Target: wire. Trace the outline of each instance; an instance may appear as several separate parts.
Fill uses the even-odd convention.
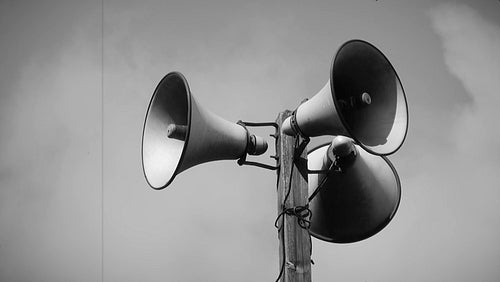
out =
[[[308,201],[309,202],[311,202],[314,197],[318,194],[326,182],[328,178],[328,175],[322,179],[322,180],[317,186],[315,190],[313,190],[313,193],[309,196]],[[338,164],[338,162],[336,158],[330,165],[327,171],[328,171],[327,174],[328,174],[332,172],[342,172],[341,168]]]

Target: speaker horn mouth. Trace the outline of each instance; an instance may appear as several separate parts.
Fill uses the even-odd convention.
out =
[[[381,51],[373,45],[363,40],[355,39],[346,42],[339,48],[331,63],[330,76],[330,86],[335,108],[343,125],[348,134],[365,150],[375,155],[389,155],[397,151],[402,145],[406,137],[408,126],[408,108],[405,93],[399,77],[391,63]]]
[[[173,180],[178,173],[188,144],[191,128],[192,102],[190,89],[186,79],[180,72],[170,72],[162,78],[155,89],[151,98],[147,111],[143,127],[141,151],[143,172],[147,182],[153,189],[159,190],[168,186]]]
[[[310,233],[314,238],[333,243],[354,243],[368,238],[376,234],[386,227],[394,217],[399,207],[401,196],[401,185],[399,177],[394,167],[386,156],[379,156],[371,154],[361,148],[357,143],[358,154],[354,163],[342,173],[332,172],[325,175],[319,174],[309,174],[309,195],[317,195],[309,200],[309,206],[312,211],[312,217]],[[308,168],[317,170],[324,166],[323,160],[332,143],[325,143],[308,150]],[[324,182],[321,177],[327,177]],[[319,183],[323,186],[318,187]]]

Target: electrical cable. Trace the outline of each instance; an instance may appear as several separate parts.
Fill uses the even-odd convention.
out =
[[[315,190],[313,190],[313,193],[309,196],[308,201],[309,202],[311,202],[314,197],[318,194],[326,182],[328,178],[328,176],[325,176],[322,180],[317,186]],[[335,172],[342,172],[341,168],[338,164],[338,162],[337,157],[330,165],[327,171],[328,171],[327,174],[331,173],[332,171]]]

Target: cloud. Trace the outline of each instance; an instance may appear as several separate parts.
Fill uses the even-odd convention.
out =
[[[457,121],[455,131],[458,149],[461,153],[467,155],[469,159],[492,161],[496,162],[500,161],[500,154],[493,149],[499,144],[500,128],[494,122],[498,116],[498,107],[500,103],[500,52],[500,27],[485,20],[474,10],[464,5],[445,4],[440,6],[431,12],[433,27],[442,40],[445,62],[451,74],[457,77],[472,98],[473,103],[462,110],[461,116]]]
[[[401,257],[411,252],[411,261],[428,266],[424,276],[416,276],[416,280],[426,280],[430,277],[436,281],[468,281],[472,280],[493,281],[500,277],[500,273],[496,264],[500,258],[500,249],[496,241],[500,233],[500,224],[498,220],[498,207],[500,203],[500,196],[498,167],[500,167],[500,153],[498,149],[500,134],[500,128],[495,122],[498,118],[500,78],[500,27],[482,18],[480,14],[467,5],[444,4],[438,6],[429,13],[433,28],[441,40],[445,63],[450,74],[457,78],[471,98],[470,103],[458,105],[456,118],[447,129],[453,141],[451,154],[421,148],[424,153],[417,158],[426,160],[423,167],[415,167],[419,176],[404,179],[407,193],[403,195],[405,204],[400,211],[399,217],[405,219],[404,227],[409,234],[419,234],[418,238],[414,236],[408,235],[415,247],[402,247]],[[441,250],[429,256],[431,249]]]

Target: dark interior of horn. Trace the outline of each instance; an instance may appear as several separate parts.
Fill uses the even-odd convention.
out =
[[[352,40],[344,44],[337,53],[332,64],[331,75],[331,83],[333,98],[341,119],[349,134],[366,150],[377,155],[387,155],[396,151],[402,144],[406,136],[408,117],[406,98],[400,81],[395,70],[386,57],[374,46],[364,41],[358,40]],[[369,105],[359,103],[360,97],[365,97],[362,93],[369,93]]]
[[[148,183],[153,189],[160,189],[164,188],[172,181],[176,174],[184,153],[189,135],[191,111],[191,99],[189,87],[184,77],[179,73],[174,72],[166,75],[160,82],[155,90],[150,102],[144,124],[142,140],[142,160],[144,173]],[[183,136],[178,136],[175,138],[168,138],[169,125],[172,129],[172,125],[187,128]]]
[[[399,178],[395,169],[388,159],[384,156],[373,155],[357,147],[358,154],[353,164],[345,169],[342,173],[332,172],[328,174],[326,180],[321,187],[317,187],[322,181],[319,174],[309,174],[309,191],[310,195],[317,189],[321,189],[310,202],[309,206],[313,215],[311,219],[310,233],[315,237],[328,242],[339,243],[351,243],[363,240],[380,232],[393,218],[398,208],[401,197],[401,188]],[[325,144],[308,152],[308,168],[313,169],[322,169],[324,155],[326,155],[329,144]]]

